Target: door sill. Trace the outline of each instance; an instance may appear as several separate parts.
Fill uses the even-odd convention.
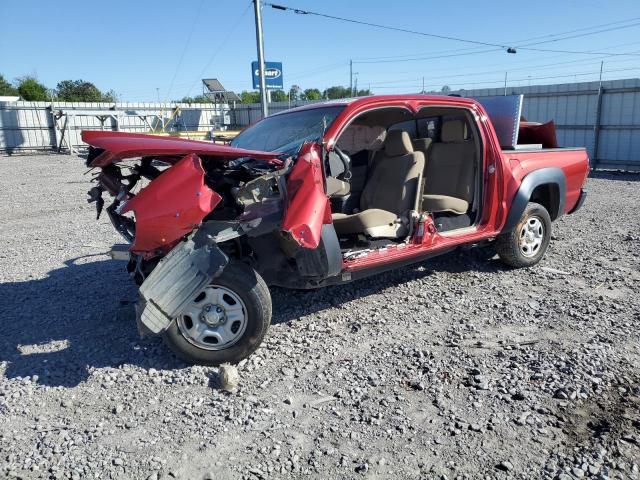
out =
[[[474,233],[478,231],[478,229],[476,225],[471,226],[458,229],[446,231],[444,232],[438,232],[439,235],[443,237],[453,237],[461,235],[465,235],[470,233]]]

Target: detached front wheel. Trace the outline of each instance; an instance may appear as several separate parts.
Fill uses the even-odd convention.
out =
[[[544,255],[550,242],[551,234],[551,218],[544,206],[532,202],[527,205],[520,220],[514,229],[497,237],[495,247],[500,259],[507,265],[518,268],[531,266],[537,264]]]
[[[177,356],[190,363],[216,366],[225,363],[236,363],[246,358],[257,349],[264,337],[270,324],[272,311],[270,294],[267,285],[257,272],[245,264],[232,261],[225,268],[222,274],[214,279],[212,283],[194,297],[182,315],[174,320],[171,325],[163,334],[164,341]]]

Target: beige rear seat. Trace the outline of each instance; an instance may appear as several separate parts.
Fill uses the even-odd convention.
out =
[[[436,142],[431,145],[424,175],[425,183],[422,206],[424,210],[432,213],[439,212],[450,212],[458,214],[465,214],[473,200],[475,172],[475,147],[473,142],[465,139],[465,123],[461,120],[450,120],[443,123],[441,135],[441,142]]]

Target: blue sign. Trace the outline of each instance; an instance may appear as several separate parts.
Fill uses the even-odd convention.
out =
[[[267,90],[281,90],[284,88],[282,71],[282,62],[265,62],[265,82]],[[257,61],[252,62],[252,67],[253,89],[260,89],[259,69],[259,65]]]

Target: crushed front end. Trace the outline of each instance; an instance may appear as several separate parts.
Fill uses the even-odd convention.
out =
[[[83,132],[83,139],[90,144],[87,166],[97,171],[93,178],[95,185],[88,193],[88,201],[96,204],[98,218],[105,210],[115,228],[128,243],[127,252],[120,246],[115,247],[113,255],[122,258],[128,254],[128,270],[140,287],[140,300],[137,307],[140,332],[162,333],[180,313],[190,299],[221,273],[231,256],[238,256],[237,249],[244,248],[238,238],[250,231],[268,231],[276,228],[283,216],[283,177],[291,163],[277,158],[279,154],[247,151],[226,146],[178,139],[109,132]],[[105,208],[105,199],[111,197],[110,204]]]

